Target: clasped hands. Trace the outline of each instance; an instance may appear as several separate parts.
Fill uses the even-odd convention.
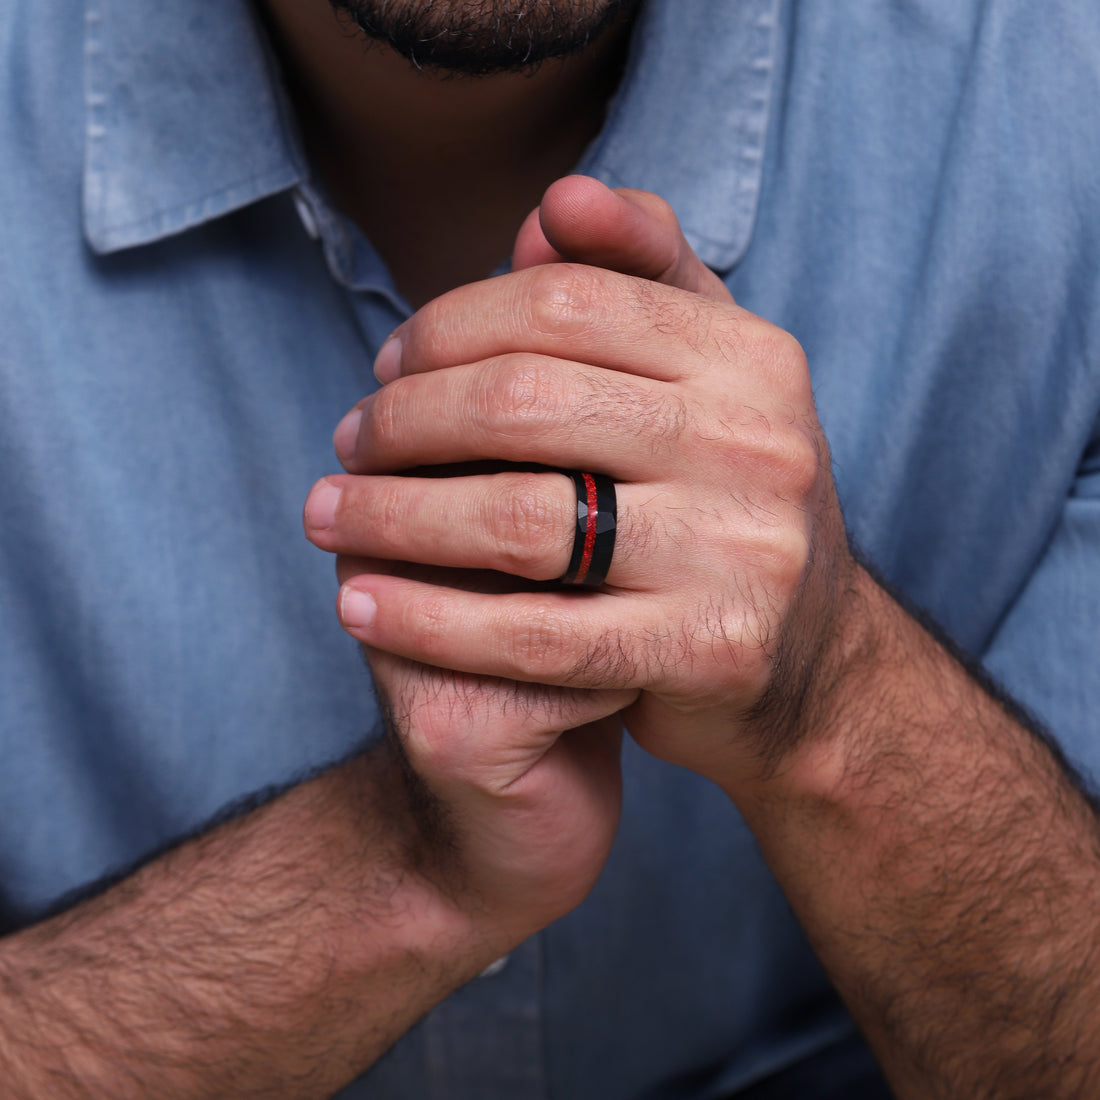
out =
[[[513,273],[448,292],[417,311],[380,350],[374,369],[385,385],[344,417],[334,438],[346,474],[323,478],[306,501],[307,537],[338,556],[339,614],[345,629],[363,644],[403,752],[436,809],[437,824],[447,832],[452,891],[499,917],[517,938],[576,906],[596,879],[613,839],[619,811],[619,739],[622,725],[646,751],[719,782],[734,797],[776,771],[811,729],[813,704],[851,608],[845,597],[853,570],[803,352],[792,337],[739,307],[689,248],[670,209],[657,197],[572,176],[553,185],[517,237]],[[618,489],[618,535],[606,584],[591,592],[554,585],[569,562],[576,519],[575,486],[558,469],[590,470],[610,476]]]

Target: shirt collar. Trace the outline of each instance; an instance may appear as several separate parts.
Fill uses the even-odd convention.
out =
[[[148,243],[182,231],[301,183],[308,176],[264,37],[250,5],[244,2],[135,4],[130,0],[88,0],[86,12],[86,145],[84,203],[85,233],[94,250],[104,253]],[[720,270],[731,268],[749,244],[759,192],[777,34],[777,0],[650,0],[640,18],[623,82],[609,109],[607,124],[579,167],[613,185],[648,189],[663,195],[677,212],[688,239],[705,263]]]
[[[580,167],[613,186],[627,186],[656,192],[672,205],[689,242],[706,265],[721,271],[728,270],[742,257],[750,242],[760,191],[778,37],[779,0],[653,0],[642,13],[621,88],[610,106],[607,123]]]
[[[304,176],[304,166],[284,113],[281,90],[251,7],[245,3],[177,2],[137,4],[129,0],[88,0],[86,8],[86,135],[84,197],[85,235],[95,251],[106,252],[145,244],[188,229],[294,185]]]

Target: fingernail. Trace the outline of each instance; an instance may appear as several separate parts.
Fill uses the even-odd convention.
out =
[[[352,630],[363,630],[371,625],[377,610],[376,602],[370,594],[345,584],[340,590],[338,614],[345,629]]]
[[[322,479],[312,488],[305,505],[305,516],[308,527],[320,531],[330,529],[335,526],[336,511],[342,491],[326,479]]]
[[[382,346],[376,356],[373,369],[375,376],[383,385],[396,380],[401,374],[401,364],[403,345],[400,337],[394,332]]]
[[[333,436],[333,445],[338,458],[345,464],[352,459],[354,455],[363,413],[361,407],[357,406],[345,415],[336,427]]]

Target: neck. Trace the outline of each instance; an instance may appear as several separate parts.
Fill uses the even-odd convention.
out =
[[[487,276],[509,253],[514,234],[550,182],[569,171],[600,126],[607,101],[617,82],[629,24],[622,20],[581,54],[543,64],[535,73],[453,78],[416,68],[391,50],[366,42],[335,16],[326,0],[263,0],[314,168],[337,203],[363,228],[390,268],[399,289],[414,306],[458,284]]]

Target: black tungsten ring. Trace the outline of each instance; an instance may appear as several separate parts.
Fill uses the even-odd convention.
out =
[[[585,472],[563,471],[574,481],[577,500],[577,516],[572,553],[567,572],[559,579],[562,584],[596,588],[603,583],[610,569],[615,542],[617,522],[617,504],[614,482],[607,476]]]

